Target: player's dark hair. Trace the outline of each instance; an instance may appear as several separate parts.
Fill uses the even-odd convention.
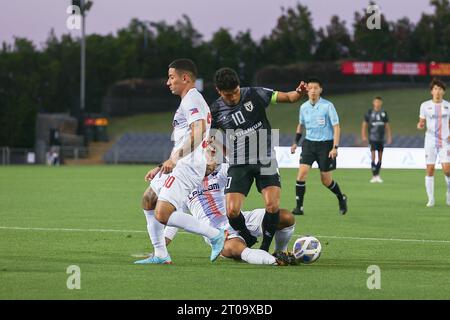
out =
[[[378,100],[382,101],[383,100],[381,96],[376,96],[375,95],[374,100]]]
[[[309,78],[307,81],[307,83],[315,83],[319,84],[319,85],[322,89],[322,83],[319,78],[316,78],[312,77],[314,78]]]
[[[197,68],[195,64],[192,60],[185,58],[180,58],[182,59],[177,59],[170,63],[168,67],[169,68],[173,68],[177,70],[178,71],[182,71],[189,73],[194,80],[197,78],[198,73]]]
[[[430,84],[430,90],[433,89],[434,86],[437,86],[441,88],[445,91],[446,89],[446,84],[441,80],[437,78],[433,78]]]
[[[238,75],[234,69],[224,67],[216,71],[214,78],[214,82],[216,87],[219,91],[228,90],[233,90],[237,88],[240,84],[240,81]]]

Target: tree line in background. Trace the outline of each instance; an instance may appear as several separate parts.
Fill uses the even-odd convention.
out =
[[[251,83],[257,70],[268,65],[287,65],[302,62],[335,61],[343,59],[409,61],[450,61],[450,9],[449,0],[431,0],[435,13],[422,15],[418,23],[414,24],[407,17],[394,21],[389,21],[381,14],[381,29],[368,30],[366,23],[368,16],[364,7],[361,12],[355,12],[351,29],[337,16],[333,16],[328,26],[316,30],[313,26],[311,12],[299,2],[294,8],[283,8],[274,30],[258,42],[253,39],[250,31],[243,31],[234,36],[226,29],[220,28],[208,42],[194,27],[189,17],[185,15],[173,25],[163,22],[148,22],[132,19],[128,26],[118,30],[116,35],[102,35],[94,34],[87,36],[86,108],[89,113],[101,111],[101,102],[109,87],[119,80],[130,78],[165,78],[169,61],[181,57],[189,57],[198,63],[200,76],[210,82],[215,70],[225,65],[234,68],[239,72],[244,84]],[[67,112],[76,113],[79,105],[80,55],[80,40],[68,34],[57,38],[52,31],[43,47],[39,49],[29,40],[17,37],[12,44],[3,43],[0,52],[0,145],[29,147],[34,145],[34,125],[37,112]]]

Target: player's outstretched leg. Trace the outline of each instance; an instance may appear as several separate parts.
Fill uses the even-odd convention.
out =
[[[181,211],[175,210],[175,206],[166,201],[158,201],[156,208],[156,217],[159,222],[168,226],[180,228],[191,233],[201,235],[209,239],[212,245],[211,261],[215,261],[223,248],[224,242],[227,234],[222,230],[211,227],[208,223],[198,220],[194,217]]]
[[[225,246],[222,252],[222,256],[227,258],[240,259],[250,264],[263,265],[280,265],[282,266],[291,264],[295,264],[295,258],[293,262],[287,253],[277,253],[277,255],[272,255],[265,251],[264,250],[248,248],[243,240],[239,238],[234,238],[226,241]]]

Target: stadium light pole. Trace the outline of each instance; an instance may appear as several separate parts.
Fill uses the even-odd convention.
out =
[[[86,54],[86,47],[85,30],[86,24],[85,20],[86,16],[86,12],[92,7],[92,1],[88,0],[79,0],[79,4],[81,17],[81,57],[80,69],[81,67],[80,74],[80,112],[83,113],[85,108],[85,84]]]
[[[84,0],[80,0],[81,18],[81,59],[80,68],[81,66],[80,75],[80,109],[81,113],[83,113],[85,106],[85,61],[86,63],[85,50],[86,45],[85,42],[85,23]]]

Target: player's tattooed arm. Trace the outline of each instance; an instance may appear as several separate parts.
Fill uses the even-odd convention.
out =
[[[288,92],[283,92],[279,91],[277,92],[276,101],[278,103],[294,103],[299,101],[307,92],[306,83],[302,80],[296,89],[296,90]]]
[[[169,173],[173,170],[177,163],[180,159],[185,157],[194,151],[203,141],[204,134],[206,130],[206,122],[203,118],[193,122],[190,126],[191,130],[191,134],[190,139],[187,139],[184,143],[179,149],[172,153],[171,157],[163,163],[161,169],[160,174],[165,173]]]

